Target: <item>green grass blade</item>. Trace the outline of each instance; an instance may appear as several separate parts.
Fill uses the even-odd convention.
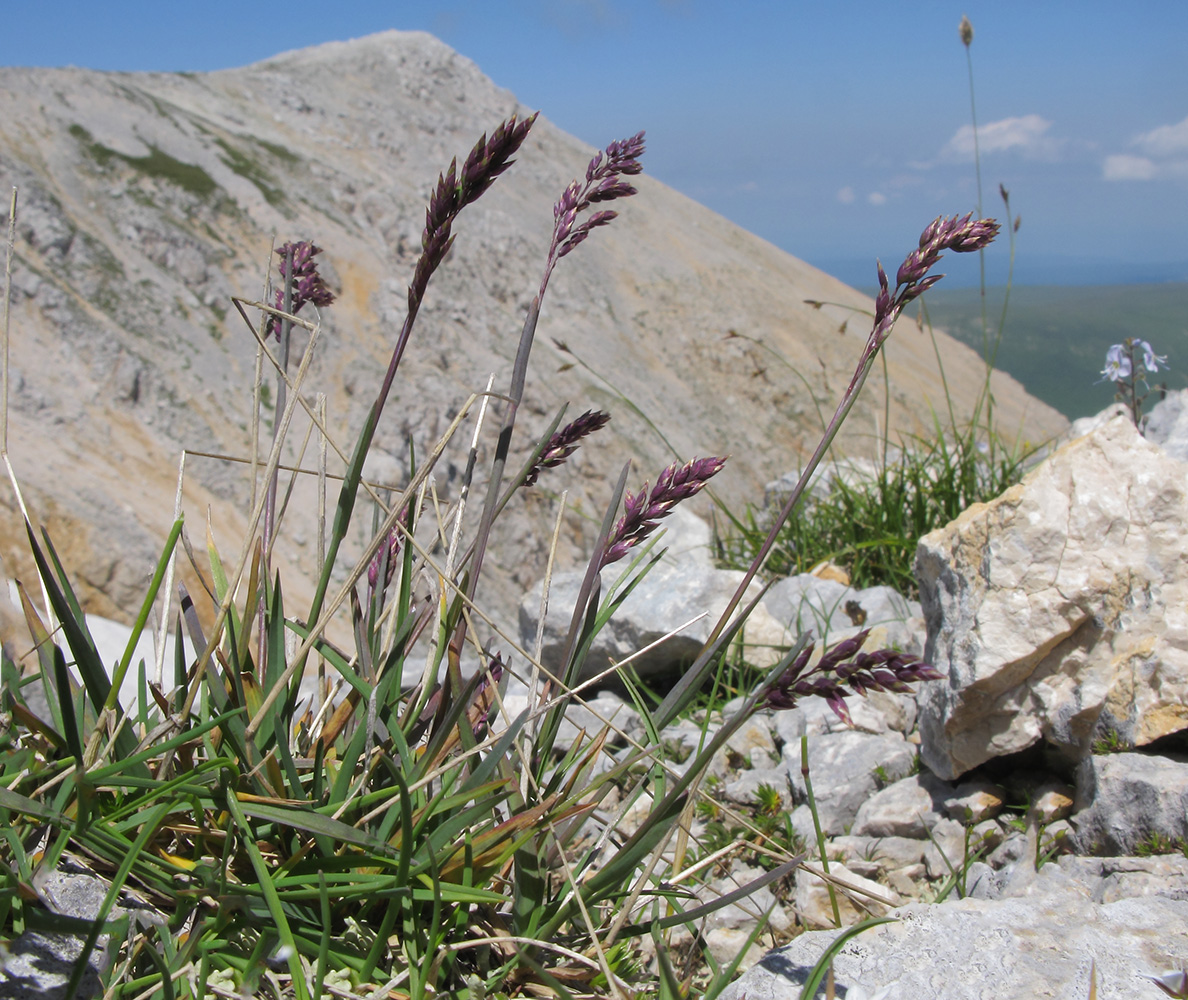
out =
[[[393,849],[382,841],[347,824],[311,810],[292,809],[249,801],[240,801],[237,806],[244,814],[278,824],[282,829],[290,828],[366,848],[381,856],[394,854]]]
[[[256,844],[255,833],[248,821],[237,795],[233,789],[227,789],[225,801],[227,809],[242,832],[242,843],[248,856],[279,938],[281,948],[287,956],[287,962],[298,1000],[310,1000],[308,985],[298,949],[283,906],[272,880],[272,875]]]
[[[836,956],[850,939],[865,931],[881,924],[895,922],[896,918],[887,917],[869,919],[846,929],[834,939],[813,968],[800,993],[799,1000],[812,1000],[820,984]]]
[[[158,562],[147,593],[139,611],[123,655],[115,668],[111,681],[111,692],[102,707],[109,709],[116,708],[115,693],[119,692],[146,624],[171,560],[183,526],[183,521],[180,517],[174,523]]]
[[[64,994],[67,998],[76,996],[79,983],[85,971],[91,953],[111,911],[135,862],[139,860],[148,842],[156,832],[159,825],[168,813],[177,807],[176,801],[168,801],[157,806],[146,819],[139,834],[132,843],[128,852],[120,863],[102,902],[91,929],[84,942],[82,950],[75,964]]]

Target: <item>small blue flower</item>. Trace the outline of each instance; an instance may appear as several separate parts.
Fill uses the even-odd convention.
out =
[[[1131,373],[1131,361],[1122,344],[1115,344],[1109,348],[1106,358],[1106,363],[1102,375],[1109,381],[1117,382],[1129,377]]]
[[[1158,371],[1160,365],[1167,367],[1166,363],[1167,357],[1155,355],[1149,343],[1144,340],[1135,340],[1135,346],[1141,348],[1143,352],[1143,363],[1145,368],[1150,372],[1154,372]]]

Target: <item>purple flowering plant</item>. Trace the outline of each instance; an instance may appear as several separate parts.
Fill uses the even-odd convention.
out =
[[[275,294],[275,308],[283,312],[296,316],[308,303],[320,309],[327,307],[335,300],[335,296],[325,283],[314,258],[323,251],[311,241],[300,241],[285,244],[274,251],[280,259],[278,269],[283,283]],[[282,322],[279,316],[269,314],[266,323],[266,333],[280,339]]]

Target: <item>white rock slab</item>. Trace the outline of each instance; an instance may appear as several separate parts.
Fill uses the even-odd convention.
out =
[[[1136,747],[1188,727],[1188,466],[1142,438],[1125,416],[1117,416],[1090,433],[1059,448],[1023,481],[989,504],[974,505],[953,522],[921,539],[915,564],[929,636],[924,657],[948,678],[920,686],[920,724],[923,760],[938,775],[949,780],[994,757],[1016,752],[1043,740],[1077,761],[1086,755],[1093,740],[1110,729]]]

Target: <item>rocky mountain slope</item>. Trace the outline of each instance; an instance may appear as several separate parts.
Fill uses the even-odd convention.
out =
[[[34,517],[47,524],[91,611],[126,620],[142,592],[172,517],[180,451],[249,456],[256,346],[229,297],[261,298],[271,244],[310,237],[325,249],[323,269],[340,299],[323,314],[322,338],[304,390],[326,393],[330,432],[347,453],[379,383],[400,323],[429,193],[439,171],[512,112],[529,112],[464,58],[426,34],[389,32],[281,55],[250,67],[206,74],[114,74],[75,69],[0,69],[0,186],[20,189],[11,324],[9,451]],[[673,456],[619,392],[664,432],[682,457],[729,453],[734,458],[715,485],[730,503],[762,498],[762,484],[803,462],[851,374],[865,336],[867,298],[645,176],[619,218],[560,264],[543,311],[517,442],[521,455],[563,402],[612,411],[611,425],[548,482],[586,516],[569,516],[560,546],[563,563],[580,558],[621,462],[635,458],[634,484],[654,476]],[[536,287],[551,230],[553,202],[594,151],[541,119],[510,172],[456,225],[457,243],[431,289],[378,435],[376,474],[398,484],[412,442],[423,455],[491,371],[505,389],[524,311]],[[189,535],[200,549],[206,517],[226,557],[238,552],[251,487],[245,465],[190,456],[183,491]],[[888,345],[892,433],[928,433],[945,400],[931,341],[905,322]],[[490,600],[509,610],[542,565],[554,507],[544,495],[518,504],[496,537],[491,556],[508,590],[492,587]],[[1060,432],[1066,421],[998,373],[993,383],[1000,427],[1038,442]],[[278,551],[309,580],[315,563],[314,496],[305,487],[295,494]],[[974,352],[941,335],[945,376],[960,417],[975,396],[984,372]],[[7,574],[32,577],[17,505],[6,485],[0,493],[0,550]],[[842,443],[849,452],[869,451],[884,410],[882,380],[873,378]],[[436,477],[439,494],[451,497],[465,461],[468,430]],[[795,374],[750,338],[788,359]],[[622,136],[649,123],[623,121]]]

